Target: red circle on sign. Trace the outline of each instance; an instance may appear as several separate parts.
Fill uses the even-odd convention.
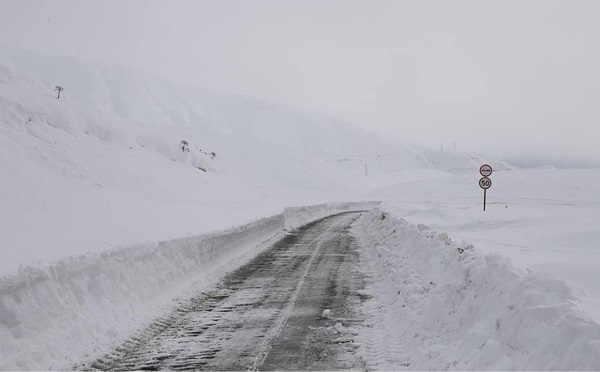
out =
[[[489,177],[492,173],[492,168],[490,165],[486,164],[485,164],[481,166],[479,170],[480,174],[484,177]]]

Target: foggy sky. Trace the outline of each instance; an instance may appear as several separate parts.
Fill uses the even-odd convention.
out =
[[[532,166],[551,161],[562,166],[600,164],[600,149],[596,143],[600,137],[600,1],[346,1],[162,1],[148,0],[46,1],[0,0],[0,44],[51,54],[70,55],[144,69],[174,80],[212,89],[264,98],[333,115],[390,136],[439,148],[441,141],[465,151],[482,153]]]

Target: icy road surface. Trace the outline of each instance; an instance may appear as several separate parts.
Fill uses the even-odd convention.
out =
[[[285,238],[247,264],[228,275],[215,289],[187,301],[167,318],[157,320],[145,330],[108,354],[88,366],[77,366],[105,370],[308,370],[363,369],[365,364],[355,353],[352,328],[362,322],[353,310],[363,299],[359,294],[365,283],[357,267],[358,253],[353,237],[349,233],[350,224],[359,217],[359,213],[345,213],[319,220],[292,232]]]

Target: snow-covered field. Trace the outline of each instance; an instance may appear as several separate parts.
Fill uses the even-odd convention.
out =
[[[594,169],[571,170],[546,168],[499,171],[492,174],[493,186],[487,191],[487,211],[482,211],[483,193],[477,183],[480,176],[475,168],[469,174],[455,175],[439,172],[400,172],[395,175],[397,184],[378,189],[375,193],[377,198],[385,201],[385,208],[398,216],[416,224],[425,224],[435,230],[448,233],[455,241],[466,241],[474,245],[479,252],[496,253],[510,258],[515,266],[547,273],[565,282],[574,292],[578,299],[577,305],[596,320],[600,322],[600,245],[600,194],[595,186],[600,180],[600,170]]]
[[[516,169],[507,164],[455,151],[438,152],[389,142],[343,122],[328,117],[246,97],[226,95],[173,84],[143,73],[68,58],[44,56],[0,48],[0,309],[0,369],[58,369],[120,338],[163,310],[171,298],[181,295],[184,288],[201,289],[254,254],[285,229],[348,206],[322,203],[380,200],[389,217],[382,221],[373,216],[355,228],[367,248],[365,268],[374,270],[373,297],[382,299],[381,307],[369,310],[375,330],[385,331],[391,342],[360,350],[373,356],[372,368],[535,369],[598,369],[600,306],[600,195],[597,191],[600,170]],[[482,211],[482,192],[477,185],[479,164],[489,161],[495,169],[486,212]],[[53,89],[56,84],[66,88],[57,100]],[[307,209],[283,209],[308,205],[322,205]],[[365,346],[377,338],[365,335]]]

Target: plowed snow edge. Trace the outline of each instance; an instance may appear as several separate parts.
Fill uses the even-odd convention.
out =
[[[362,250],[361,259],[363,270],[370,274],[369,284],[371,300],[367,301],[363,309],[369,322],[359,333],[358,338],[362,346],[358,352],[368,362],[368,368],[385,370],[600,370],[600,326],[575,309],[573,303],[576,299],[564,283],[542,274],[530,271],[524,272],[515,269],[507,259],[497,255],[479,254],[470,243],[456,244],[444,233],[436,233],[422,225],[416,226],[379,210],[365,215],[354,224],[352,230]]]

